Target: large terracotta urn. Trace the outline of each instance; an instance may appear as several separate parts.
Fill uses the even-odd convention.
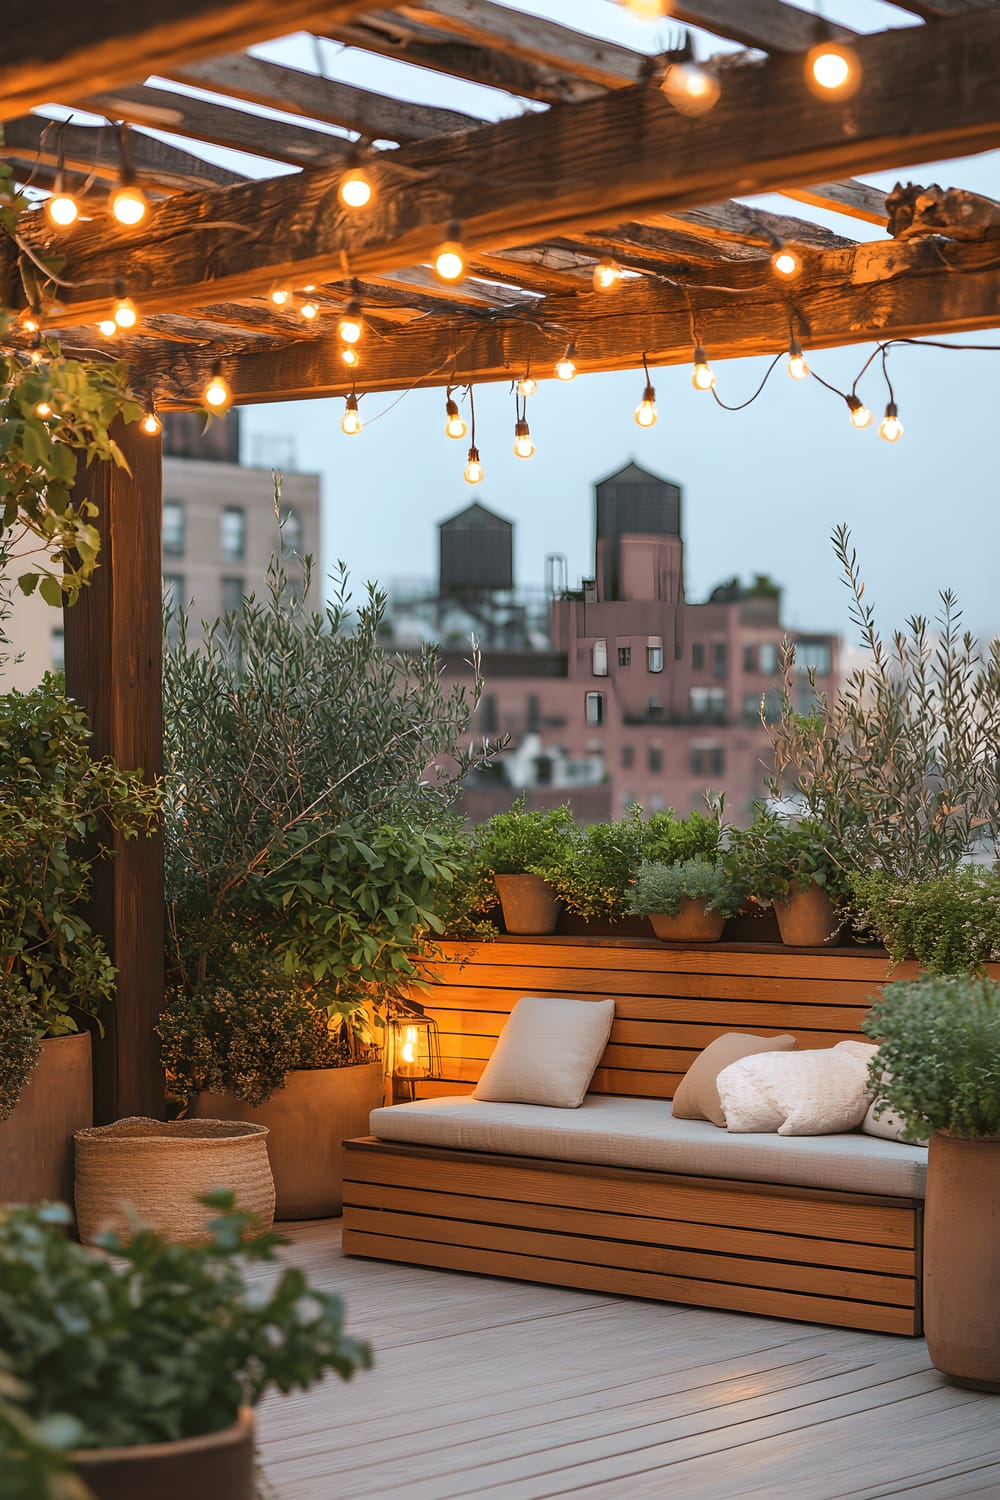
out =
[[[1000,1392],[1000,1137],[972,1140],[957,1139],[944,1132],[935,1132],[929,1146],[924,1244],[924,1319],[928,1350],[935,1367],[958,1383]]]

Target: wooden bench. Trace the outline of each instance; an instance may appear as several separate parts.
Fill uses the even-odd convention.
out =
[[[344,1247],[347,1254],[912,1336],[921,1332],[920,1262],[922,1201],[901,1198],[407,1145],[368,1138],[345,1143]],[[450,946],[430,974],[433,988],[417,997],[442,1028],[443,1078],[418,1086],[417,1098],[470,1091],[514,1002],[523,994],[555,994],[581,998],[616,997],[616,1021],[592,1086],[594,1092],[667,1099],[699,1050],[725,1031],[793,1032],[806,1047],[861,1037],[860,1022],[887,972],[884,955],[718,946],[677,950],[652,942],[537,940]]]

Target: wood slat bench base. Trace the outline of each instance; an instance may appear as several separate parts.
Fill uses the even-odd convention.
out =
[[[860,1329],[910,1335],[921,1333],[920,1260],[922,1203],[904,1199],[611,1168],[384,1143],[370,1138],[345,1143],[344,1249],[347,1254]]]

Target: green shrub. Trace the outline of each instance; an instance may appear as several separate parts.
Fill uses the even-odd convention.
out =
[[[662,914],[676,917],[685,899],[699,899],[704,901],[706,909],[716,911],[727,918],[737,915],[746,897],[746,887],[731,876],[721,864],[698,858],[674,864],[642,861],[631,893],[630,910],[637,915]]]
[[[68,1451],[76,1445],[81,1434],[79,1422],[64,1415],[53,1415],[39,1422],[32,1419],[27,1410],[29,1395],[23,1384],[10,1375],[8,1362],[0,1353],[0,1465],[3,1475],[3,1500],[93,1500],[92,1493],[69,1468]]]
[[[862,1031],[881,1044],[871,1070],[871,1083],[890,1109],[906,1120],[909,1139],[921,1139],[940,1129],[962,1139],[1000,1136],[1000,986],[987,979],[965,977],[931,977],[888,985],[862,1024]]]
[[[558,895],[563,901],[567,911],[588,919],[617,920],[628,914],[631,884],[640,860],[644,832],[639,805],[633,804],[619,821],[587,826],[578,830],[566,864],[550,877]]]
[[[21,1091],[38,1059],[40,1052],[39,1024],[27,992],[13,976],[0,973],[0,1122],[8,1118],[19,1098]]]
[[[748,829],[729,828],[727,840],[727,865],[743,881],[749,893],[763,901],[785,901],[795,890],[806,890],[813,883],[823,888],[836,903],[846,896],[849,886],[844,854],[831,827],[812,819],[792,820],[762,809]]]
[[[931,974],[959,974],[981,971],[988,962],[1000,960],[1000,869],[964,866],[922,881],[904,881],[879,871],[854,873],[851,878],[854,927],[860,936],[879,939],[888,950],[893,966],[912,956]]]
[[[221,1431],[235,1422],[240,1406],[256,1404],[268,1389],[306,1389],[333,1369],[344,1378],[371,1364],[370,1349],[344,1335],[341,1299],[310,1284],[300,1269],[286,1266],[265,1288],[245,1277],[248,1264],[276,1262],[275,1248],[285,1242],[273,1234],[250,1238],[251,1216],[233,1209],[233,1194],[219,1191],[204,1198],[211,1240],[199,1247],[172,1243],[150,1230],[139,1230],[127,1245],[108,1235],[100,1242],[115,1258],[99,1257],[67,1237],[68,1212],[59,1206],[0,1208],[0,1341],[14,1377],[26,1388],[29,1417],[41,1423],[56,1417],[78,1423],[77,1446],[88,1448],[163,1442]]]
[[[523,792],[508,811],[495,814],[475,830],[475,846],[481,867],[492,875],[531,873],[550,877],[564,866],[571,853],[574,834],[573,815],[568,805],[548,810],[525,810],[526,796]]]
[[[718,852],[722,830],[720,809],[704,814],[696,810],[683,819],[678,818],[672,808],[649,814],[643,833],[641,851],[643,860],[669,864],[698,859],[712,860]]]

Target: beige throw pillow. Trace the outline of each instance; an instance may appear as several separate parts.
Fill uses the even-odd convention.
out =
[[[870,1104],[861,1126],[862,1132],[887,1140],[904,1142],[905,1119],[888,1108],[878,1109],[883,1099],[878,1093]],[[883,1088],[891,1079],[891,1074],[883,1071],[881,1078]],[[926,1139],[907,1143],[925,1146],[929,1143]]]
[[[474,1097],[493,1102],[511,1102],[574,1108],[581,1106],[593,1074],[607,1044],[614,1016],[614,1000],[585,1001],[548,997],[523,997],[517,1002],[474,1091]]]
[[[710,1121],[720,1128],[726,1128],[726,1120],[716,1083],[717,1075],[733,1061],[758,1053],[793,1050],[797,1040],[789,1034],[773,1036],[737,1033],[728,1033],[713,1040],[693,1062],[678,1086],[672,1102],[672,1114],[678,1118]]]
[[[854,1130],[861,1124],[869,1104],[868,1065],[877,1050],[876,1046],[847,1040],[830,1049],[809,1050],[792,1053],[761,1054],[736,1061],[723,1070],[716,1081],[729,1132],[774,1132],[787,1136],[829,1134]]]

